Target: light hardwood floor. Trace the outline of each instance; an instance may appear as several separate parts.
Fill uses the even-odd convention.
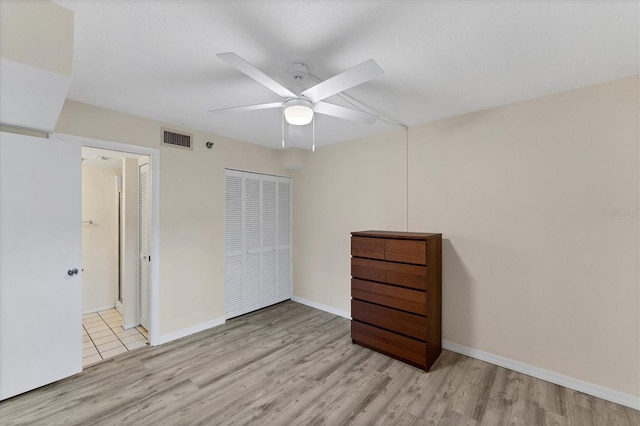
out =
[[[145,424],[161,425],[196,424],[324,425],[413,424],[489,425],[508,424],[640,425],[640,412],[445,350],[429,373],[351,343],[349,320],[289,301],[230,321],[223,325],[158,347],[136,349],[88,368],[80,374],[0,403],[0,424],[116,425]]]

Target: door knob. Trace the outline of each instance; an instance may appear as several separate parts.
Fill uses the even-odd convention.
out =
[[[72,268],[67,271],[67,274],[70,276],[74,276],[78,274],[78,269],[76,268]]]

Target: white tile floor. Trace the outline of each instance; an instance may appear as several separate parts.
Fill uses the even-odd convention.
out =
[[[147,330],[140,326],[125,331],[122,327],[122,317],[116,309],[110,309],[104,311],[83,315],[83,326],[82,330],[83,342],[83,367],[85,367],[123,352],[131,350],[147,345],[148,338],[148,334]]]

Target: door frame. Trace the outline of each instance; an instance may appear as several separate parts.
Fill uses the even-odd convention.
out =
[[[52,133],[50,138],[55,140],[79,143],[82,146],[130,153],[148,156],[151,170],[151,200],[150,213],[151,217],[150,230],[151,243],[149,249],[149,254],[152,260],[150,267],[149,288],[149,345],[155,346],[161,343],[159,337],[159,299],[160,251],[159,247],[160,229],[160,200],[159,196],[160,192],[159,178],[160,150],[156,148],[152,148],[92,138],[61,133]]]

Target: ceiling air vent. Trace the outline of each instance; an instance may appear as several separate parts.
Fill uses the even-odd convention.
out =
[[[168,129],[162,129],[163,136],[162,140],[162,144],[180,148],[188,149],[192,149],[192,135],[183,133],[179,133]]]

